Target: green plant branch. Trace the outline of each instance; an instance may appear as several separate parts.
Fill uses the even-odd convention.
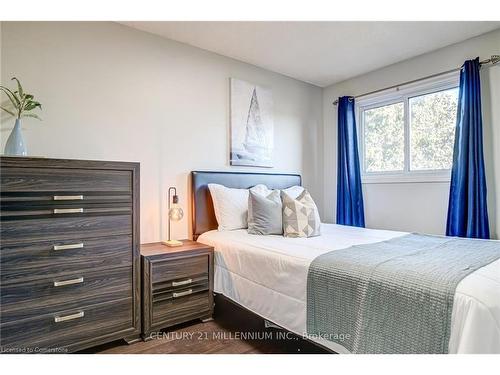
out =
[[[27,113],[34,110],[37,108],[42,109],[42,105],[37,101],[34,100],[34,96],[31,94],[25,94],[22,86],[19,80],[15,76],[11,80],[16,81],[17,85],[17,90],[13,91],[5,86],[0,86],[0,91],[6,95],[13,107],[13,110],[8,109],[4,106],[0,106],[2,110],[19,119],[23,117],[30,117],[35,118],[41,120],[39,116],[33,113]]]
[[[12,116],[16,117],[15,116],[15,113],[1,106],[0,105],[0,109],[1,109],[6,112]]]
[[[23,89],[19,81],[16,77],[14,77],[10,80],[15,80],[17,83],[19,95],[22,97],[24,97]]]
[[[0,90],[1,90],[5,93],[8,98],[16,108],[20,105],[20,101],[12,91],[6,87],[2,86],[0,86]]]

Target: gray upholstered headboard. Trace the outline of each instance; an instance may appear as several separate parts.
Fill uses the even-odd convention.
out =
[[[215,183],[234,188],[249,188],[258,184],[264,184],[271,189],[282,189],[296,185],[301,185],[301,176],[296,174],[278,174],[256,173],[234,172],[191,171],[192,217],[192,231],[194,240],[204,232],[215,229],[218,227],[214,212],[212,199],[207,185],[210,183]]]

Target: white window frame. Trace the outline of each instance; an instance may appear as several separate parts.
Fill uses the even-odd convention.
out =
[[[428,170],[420,171],[410,170],[410,132],[409,109],[409,99],[413,97],[451,89],[459,87],[459,71],[457,71],[435,77],[381,92],[365,96],[356,100],[355,108],[357,128],[362,183],[407,183],[430,182],[449,182],[451,178],[451,170]],[[404,171],[371,172],[366,172],[365,155],[364,123],[362,113],[366,110],[400,102],[404,103]]]

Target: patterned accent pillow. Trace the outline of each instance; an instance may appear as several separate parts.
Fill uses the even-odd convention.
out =
[[[283,208],[283,235],[286,237],[290,237],[294,238],[299,237],[311,237],[320,235],[320,227],[321,223],[317,207],[311,196],[305,189],[295,200],[285,192],[281,192]]]

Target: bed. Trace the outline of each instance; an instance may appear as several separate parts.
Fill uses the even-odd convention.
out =
[[[290,239],[279,236],[262,236],[250,235],[244,230],[220,232],[215,229],[217,225],[211,205],[210,195],[206,187],[207,183],[219,183],[229,187],[248,188],[262,182],[270,187],[281,189],[301,183],[300,176],[251,173],[192,172],[193,236],[199,241],[215,248],[215,291],[269,321],[300,336],[306,334],[307,306],[307,282],[309,268],[313,260],[323,254],[357,245],[375,243],[405,236],[405,232],[365,229],[322,223],[322,235],[318,237]],[[453,299],[453,309],[451,313],[451,332],[448,344],[448,353],[500,353],[500,260],[496,260],[466,276],[457,286]],[[306,336],[308,338],[335,352],[350,353],[347,349],[337,342]]]

